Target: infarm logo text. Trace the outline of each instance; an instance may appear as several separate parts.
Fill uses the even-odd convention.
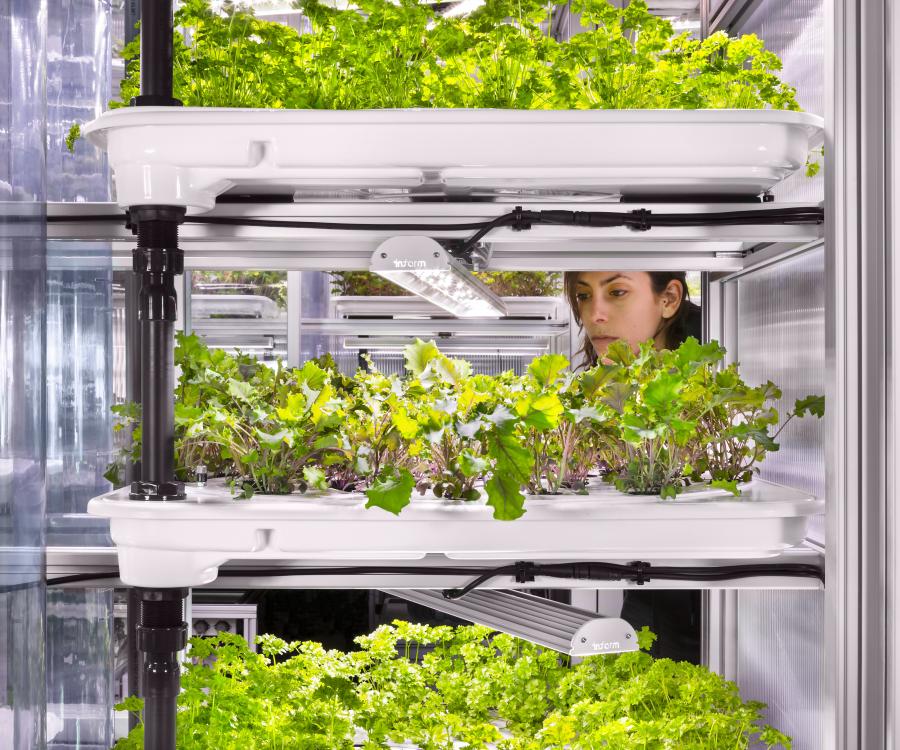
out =
[[[592,649],[596,652],[600,652],[616,650],[620,650],[620,643],[617,641],[610,641],[606,642],[596,642],[592,643]]]
[[[395,259],[394,258],[393,262],[395,269],[424,269],[427,265],[425,260]]]

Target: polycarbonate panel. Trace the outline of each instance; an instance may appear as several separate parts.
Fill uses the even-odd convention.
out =
[[[747,274],[726,285],[726,299],[737,301],[728,307],[734,314],[729,327],[733,339],[725,342],[730,354],[741,363],[742,373],[751,384],[771,380],[782,389],[783,397],[777,408],[783,416],[798,397],[825,392],[824,247],[820,247]],[[736,649],[737,681],[743,696],[768,703],[767,719],[794,738],[794,750],[818,750],[825,746],[823,592],[751,591],[739,592],[736,617],[737,642],[725,646]],[[761,476],[769,480],[808,490],[824,498],[824,422],[810,417],[790,423],[779,436],[780,451],[770,454],[762,464]],[[814,519],[809,535],[824,539],[823,519]]]
[[[102,476],[112,452],[111,418],[113,367],[112,325],[113,315],[112,263],[109,246],[98,243],[51,243],[48,249],[46,291],[47,544],[70,546],[109,545],[108,524],[85,514],[87,501],[110,486]],[[47,191],[53,201],[105,201],[110,199],[110,178],[105,153],[80,140],[71,154],[63,142],[72,123],[86,123],[104,110],[110,97],[110,0],[54,0],[47,4]],[[52,590],[48,593],[46,647],[47,747],[62,750],[106,749],[112,745],[112,598],[109,590]]]
[[[299,312],[300,318],[325,318],[329,317],[330,292],[332,284],[332,277],[327,272],[319,271],[303,271],[301,275],[301,308]],[[329,337],[320,333],[304,331],[301,325],[300,338],[300,363],[329,353]],[[289,317],[297,315],[296,311],[288,310]]]
[[[56,750],[104,750],[113,744],[114,645],[113,634],[113,589],[50,589],[47,598],[47,747]]]
[[[767,48],[779,55],[784,65],[778,76],[796,89],[798,102],[803,110],[819,115],[824,115],[825,101],[824,81],[825,67],[824,42],[824,11],[823,0],[762,0],[749,17],[732,30],[733,34],[757,34],[765,43]],[[824,197],[824,183],[822,173],[809,179],[802,170],[786,180],[772,192],[778,201],[821,201]]]
[[[825,393],[825,325],[824,320],[825,260],[824,247],[818,248],[742,277],[734,284],[737,288],[737,341],[726,345],[730,352],[741,364],[741,371],[746,381],[757,384],[770,380],[781,389],[783,396],[776,406],[782,418],[792,409],[795,401],[808,395]],[[825,495],[824,441],[824,421],[809,416],[790,421],[778,438],[780,449],[768,455],[761,467],[761,476],[765,479],[809,491],[823,499]],[[814,519],[809,536],[820,541],[824,540],[823,519]]]
[[[113,366],[112,327],[112,274],[109,246],[81,244],[77,251],[78,260],[72,270],[64,269],[63,253],[71,251],[64,243],[50,243],[48,254],[47,303],[47,391],[46,402],[48,426],[47,462],[47,545],[52,546],[100,546],[110,544],[107,524],[86,514],[87,501],[111,487],[103,476],[112,457],[112,422],[111,418]]]
[[[793,750],[820,750],[825,747],[824,674],[824,592],[810,591],[746,591],[737,592],[737,680],[743,698],[762,701],[768,705],[767,716],[773,725],[793,738]]]
[[[72,125],[90,122],[105,110],[110,99],[111,77],[110,30],[110,0],[54,0],[47,5],[47,133],[48,140],[47,163],[47,198],[52,201],[106,201],[110,199],[110,176],[105,152],[87,143],[85,139],[77,140],[73,154],[66,148],[65,139]]]
[[[44,665],[44,503],[45,499],[44,340],[46,260],[45,149],[45,3],[34,0],[0,0],[0,745],[6,750],[36,750],[44,747],[45,680]]]
[[[99,243],[83,244],[51,243],[48,252],[47,304],[48,546],[94,546],[110,544],[107,525],[85,515],[87,500],[110,487],[102,476],[111,458],[112,350],[112,267],[109,247]],[[63,142],[71,124],[88,122],[105,110],[110,94],[110,0],[56,0],[47,6],[47,188],[50,201],[105,201],[110,199],[109,171],[105,153],[81,140],[71,154]]]

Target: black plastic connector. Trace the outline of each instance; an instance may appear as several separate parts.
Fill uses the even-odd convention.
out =
[[[629,564],[631,572],[627,577],[639,586],[643,585],[651,580],[651,576],[650,572],[652,567],[650,563],[642,561],[634,561]]]
[[[649,209],[644,209],[642,208],[631,211],[629,215],[635,220],[629,223],[629,227],[636,231],[649,231],[652,227],[651,219],[652,213]]]
[[[533,212],[524,210],[522,206],[516,206],[511,213],[510,222],[510,227],[515,231],[523,231],[531,229],[534,219]]]
[[[144,481],[138,480],[131,483],[129,498],[133,500],[179,500],[185,498],[185,487],[184,483],[176,480],[161,482]]]
[[[516,582],[522,584],[532,582],[535,580],[534,570],[535,566],[534,562],[522,561],[517,561],[515,564],[515,570],[514,575]]]

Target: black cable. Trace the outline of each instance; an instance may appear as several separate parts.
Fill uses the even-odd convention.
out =
[[[239,569],[235,568],[219,569],[219,577],[244,577],[261,575],[276,577],[280,576],[329,575],[370,575],[393,574],[432,575],[464,575],[476,573],[488,574],[496,570],[495,568],[426,566],[349,566],[345,567],[325,567],[321,568],[313,567],[291,568],[287,567]]]
[[[382,223],[327,222],[317,221],[264,219],[228,217],[189,216],[185,219],[185,223],[196,223],[216,225],[250,226],[284,228],[375,231],[381,230],[400,231],[460,231],[480,229],[498,220],[450,224],[436,223],[404,223],[400,224]]]
[[[640,585],[655,580],[716,581],[762,576],[777,577],[784,576],[815,577],[824,583],[824,571],[817,566],[808,564],[744,564],[708,567],[700,566],[667,566],[653,567],[650,563],[638,562],[623,564],[595,562],[578,563],[536,564],[527,563],[529,575],[556,578],[597,580],[629,580]],[[479,576],[462,588],[445,590],[443,594],[446,599],[458,599],[495,577],[519,572],[515,564]]]
[[[187,216],[184,220],[185,224],[201,224],[235,226],[250,226],[282,228],[376,231],[384,229],[394,231],[461,231],[481,229],[496,222],[497,220],[449,224],[435,223],[364,223],[291,220],[233,217]],[[124,214],[54,216],[45,217],[48,223],[92,222],[109,222],[120,223],[128,221],[128,215]],[[39,217],[13,217],[14,221],[33,221]],[[512,213],[497,218],[510,221]]]
[[[323,575],[377,575],[381,574],[432,575],[479,575],[463,587],[444,591],[445,598],[457,599],[497,577],[512,576],[520,583],[532,582],[536,576],[580,580],[631,581],[641,585],[651,580],[716,581],[762,576],[786,576],[815,577],[824,583],[824,571],[815,565],[787,563],[779,564],[755,563],[708,567],[702,566],[653,566],[649,563],[639,561],[622,564],[604,562],[538,563],[519,561],[515,563],[489,568],[479,567],[383,566],[235,568],[220,569],[219,578],[252,577],[256,576],[279,577]],[[119,577],[117,573],[85,573],[46,579],[49,586],[89,581],[115,579]],[[3,587],[3,591],[34,586],[35,582],[11,587]]]
[[[464,241],[458,253],[464,257],[489,233],[498,227],[509,226],[518,231],[530,229],[534,224],[576,226],[599,228],[627,227],[637,231],[645,231],[657,227],[725,226],[731,225],[820,224],[824,221],[824,210],[818,206],[774,208],[748,210],[655,214],[649,209],[636,209],[629,212],[544,210],[540,211],[528,211],[517,205],[514,210],[488,221],[460,223],[372,223],[332,222],[231,217],[188,216],[185,223],[233,226],[360,231],[422,231],[429,232],[477,230],[475,234]],[[108,221],[120,222],[128,217],[124,214],[91,216],[47,216],[47,222]],[[32,220],[36,217],[20,217],[21,221]]]

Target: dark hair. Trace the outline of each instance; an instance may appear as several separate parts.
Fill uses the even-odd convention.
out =
[[[653,293],[660,296],[672,280],[678,281],[682,287],[682,298],[680,306],[673,316],[662,321],[655,336],[662,336],[664,347],[669,349],[676,348],[690,335],[700,339],[702,335],[702,314],[699,306],[690,301],[685,272],[648,272]],[[564,293],[569,303],[579,327],[583,328],[577,297],[577,283],[580,272],[564,272]],[[589,337],[585,335],[582,347],[579,352],[584,358],[584,365],[590,367],[597,363],[597,354]]]

